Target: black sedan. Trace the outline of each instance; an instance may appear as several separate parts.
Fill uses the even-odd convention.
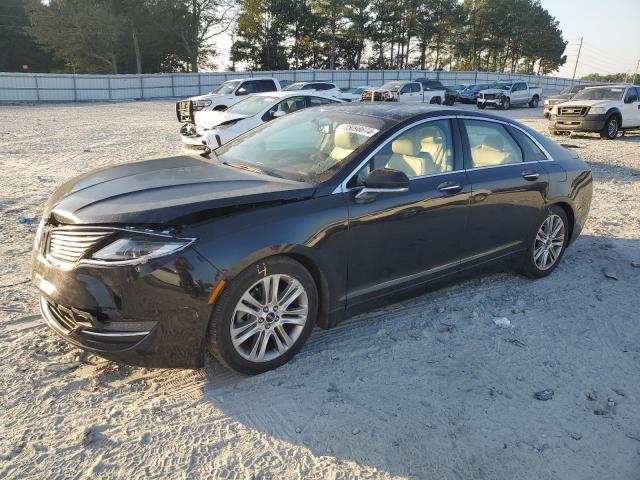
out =
[[[456,273],[501,260],[514,260],[522,272],[533,278],[549,275],[558,265],[566,247],[578,237],[588,214],[592,192],[592,176],[586,164],[575,154],[525,126],[505,118],[438,107],[367,104],[352,104],[305,110],[263,125],[212,152],[209,158],[181,156],[108,167],[82,175],[61,186],[49,200],[33,246],[32,282],[40,292],[43,317],[53,330],[73,344],[118,362],[154,367],[200,367],[208,351],[228,367],[253,375],[284,364],[300,349],[315,325],[328,329],[349,314],[380,304],[392,295],[421,290]]]

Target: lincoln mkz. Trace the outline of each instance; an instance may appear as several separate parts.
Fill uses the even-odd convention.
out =
[[[370,103],[334,105],[303,110],[269,122],[238,137],[204,157],[196,155],[151,160],[104,168],[76,177],[59,188],[48,201],[35,239],[32,260],[32,280],[40,295],[43,318],[54,331],[73,344],[117,362],[152,367],[200,368],[209,352],[223,364],[243,373],[257,374],[282,365],[299,351],[315,326],[330,328],[346,316],[447,281],[456,274],[506,260],[531,278],[546,277],[558,266],[567,247],[579,236],[588,214],[592,193],[592,173],[578,155],[516,121],[483,113],[435,107]]]

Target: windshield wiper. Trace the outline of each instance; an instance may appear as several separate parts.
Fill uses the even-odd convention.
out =
[[[227,166],[257,173],[263,174],[265,172],[262,170],[257,168],[242,164],[236,164],[223,161],[222,164]]]

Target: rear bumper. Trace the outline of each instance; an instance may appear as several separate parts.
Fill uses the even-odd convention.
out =
[[[569,131],[596,132],[602,130],[605,124],[606,118],[605,114],[593,115],[587,115],[582,117],[574,116],[566,116],[562,117],[557,115],[551,114],[549,117],[549,129],[560,131]]]
[[[113,361],[137,366],[171,368],[197,368],[203,365],[206,338],[211,309],[207,302],[214,284],[218,281],[219,273],[214,267],[190,247],[173,256],[150,261],[141,265],[105,267],[82,265],[66,270],[52,264],[41,254],[33,252],[31,281],[41,294],[41,310],[46,323],[56,333],[68,342]]]

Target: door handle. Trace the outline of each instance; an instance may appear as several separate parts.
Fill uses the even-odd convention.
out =
[[[462,190],[462,186],[458,184],[456,184],[452,182],[446,182],[441,184],[437,187],[439,191],[443,192],[444,193],[456,193]]]
[[[530,171],[525,171],[523,172],[522,173],[522,177],[527,180],[532,181],[536,180],[540,177],[539,173]]]

